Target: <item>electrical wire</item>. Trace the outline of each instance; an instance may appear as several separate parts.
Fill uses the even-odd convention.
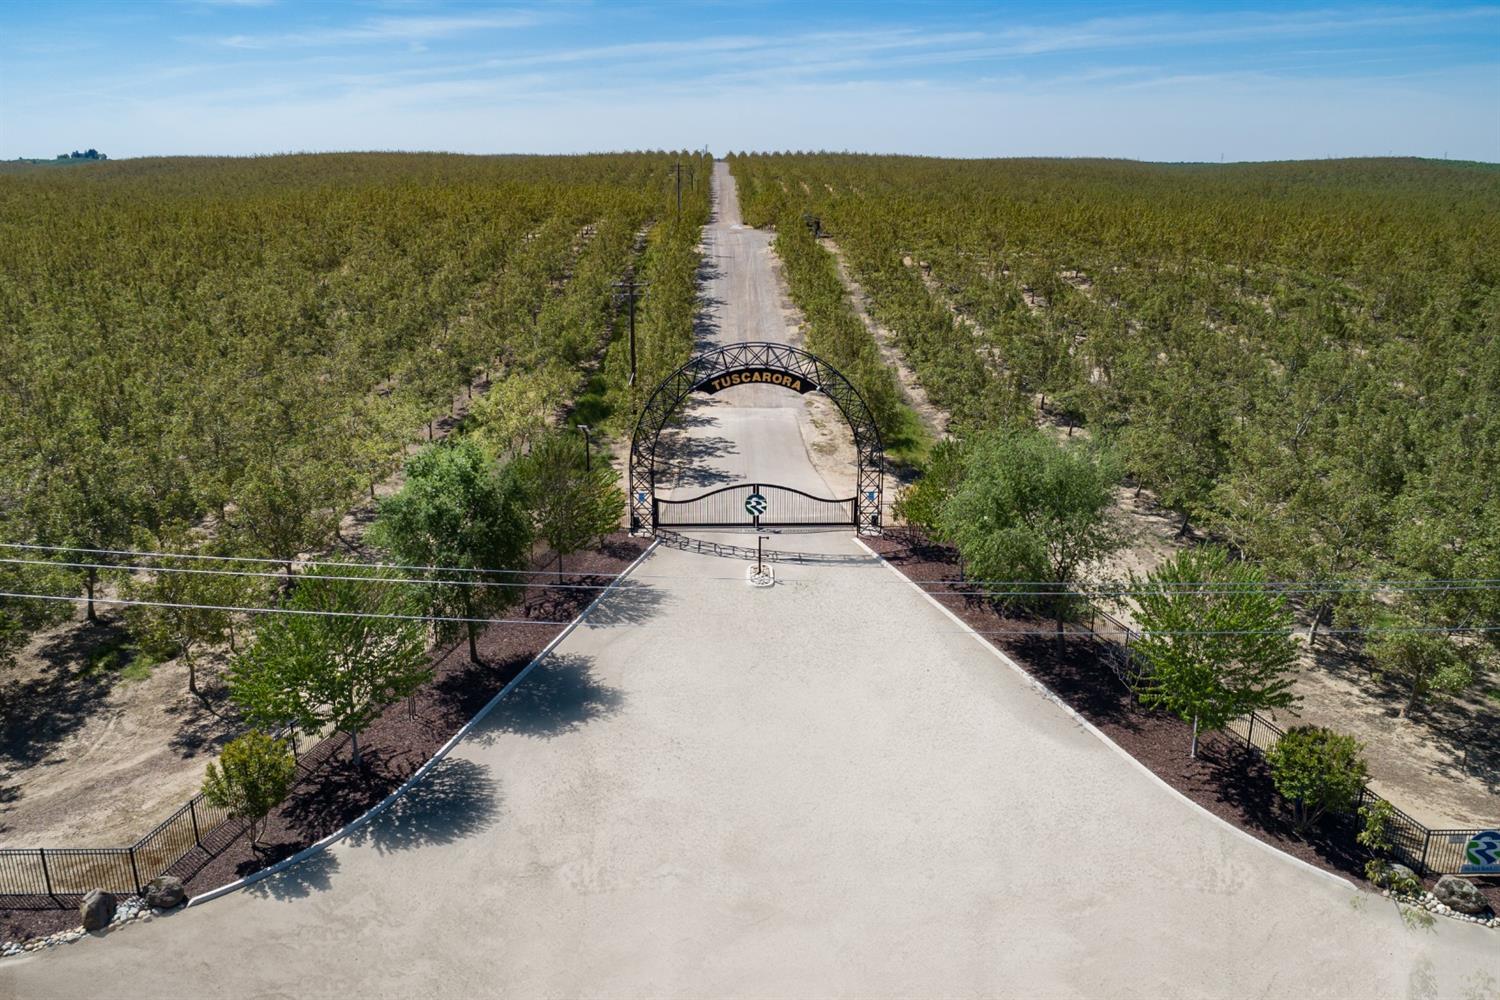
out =
[[[483,618],[427,615],[410,615],[355,611],[328,611],[296,608],[218,605],[66,595],[50,595],[0,591],[0,598],[29,599],[78,603],[90,602],[111,605],[157,607],[191,610],[209,610],[238,613],[303,615],[310,616],[499,625],[536,625],[559,626],[571,623],[563,620]],[[1333,628],[1320,630],[1322,634],[1414,633],[1475,634],[1500,632],[1500,623],[1458,627],[1392,626],[1372,626],[1360,628]],[[1286,630],[1272,629],[1178,630],[1140,631],[1122,627],[1102,630],[1090,629],[1086,634],[1103,637],[1111,635],[1139,638],[1155,636],[1202,636],[1284,634]],[[1006,630],[971,629],[977,634],[1018,637],[1025,636],[1056,636],[1056,626],[1049,628]],[[965,630],[944,629],[935,631],[944,634],[964,634]],[[639,629],[666,629],[672,626],[638,625]]]

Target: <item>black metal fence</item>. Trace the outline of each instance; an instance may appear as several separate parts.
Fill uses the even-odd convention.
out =
[[[656,527],[804,527],[857,525],[858,506],[855,498],[833,499],[818,497],[793,488],[770,484],[745,483],[721,487],[694,497],[681,499],[653,498],[651,523]]]
[[[1390,830],[1393,856],[1421,875],[1457,874],[1466,861],[1466,844],[1480,829],[1433,829],[1426,826],[1366,786],[1355,803],[1354,815],[1360,807],[1383,801],[1391,808]],[[1149,671],[1134,651],[1139,633],[1089,601],[1087,627],[1092,639],[1102,647],[1106,662],[1117,679],[1134,697]],[[1284,735],[1284,730],[1258,713],[1251,712],[1248,716],[1233,720],[1226,728],[1230,734],[1245,741],[1246,747],[1264,754]],[[1107,634],[1101,634],[1098,626],[1102,623]],[[1109,635],[1120,636],[1117,642]]]
[[[0,849],[0,897],[32,897],[60,904],[60,897],[79,896],[97,888],[120,894],[140,893],[148,882],[161,874],[191,875],[245,833],[248,825],[231,817],[227,810],[211,805],[200,793],[131,846],[118,848],[38,848]],[[297,780],[298,784],[321,768],[347,741],[347,736],[340,734],[321,741],[297,757]]]

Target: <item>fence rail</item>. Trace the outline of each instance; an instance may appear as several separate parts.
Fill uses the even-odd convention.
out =
[[[0,848],[0,896],[48,898],[60,903],[60,897],[80,896],[96,888],[119,894],[139,894],[153,878],[183,869],[185,875],[215,857],[246,832],[247,824],[231,816],[228,810],[209,804],[200,792],[131,846],[115,848]],[[297,756],[297,784],[314,774],[347,743],[347,736],[337,733]]]

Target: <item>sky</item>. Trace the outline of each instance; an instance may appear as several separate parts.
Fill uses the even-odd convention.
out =
[[[278,0],[5,0],[0,5],[0,160],[96,148],[113,157],[371,149],[436,150],[481,153],[703,148],[715,151],[824,149],[954,156],[1103,156],[1172,161],[1256,160],[1392,154],[1500,161],[1500,6],[1476,4],[1137,2],[942,3],[936,2],[573,2],[510,4],[375,0],[367,3]]]

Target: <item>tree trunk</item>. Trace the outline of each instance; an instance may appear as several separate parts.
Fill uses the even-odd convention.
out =
[[[1184,538],[1188,535],[1190,526],[1189,514],[1185,511],[1181,512],[1181,523],[1177,535],[1179,539]]]
[[[1190,754],[1191,758],[1196,759],[1198,746],[1199,718],[1195,715],[1192,721],[1192,732]]]
[[[352,761],[356,768],[362,768],[362,758],[359,745],[358,732],[350,732],[351,739]]]
[[[467,624],[469,652],[472,663],[477,664],[481,662],[477,647],[476,623],[470,620]]]
[[[99,620],[94,602],[97,579],[97,569],[91,568],[87,570],[85,583],[87,597],[86,616],[88,622],[97,624]]]
[[[1319,627],[1324,617],[1330,609],[1331,604],[1326,601],[1314,610],[1308,636],[1309,649],[1315,648],[1318,639]]]

